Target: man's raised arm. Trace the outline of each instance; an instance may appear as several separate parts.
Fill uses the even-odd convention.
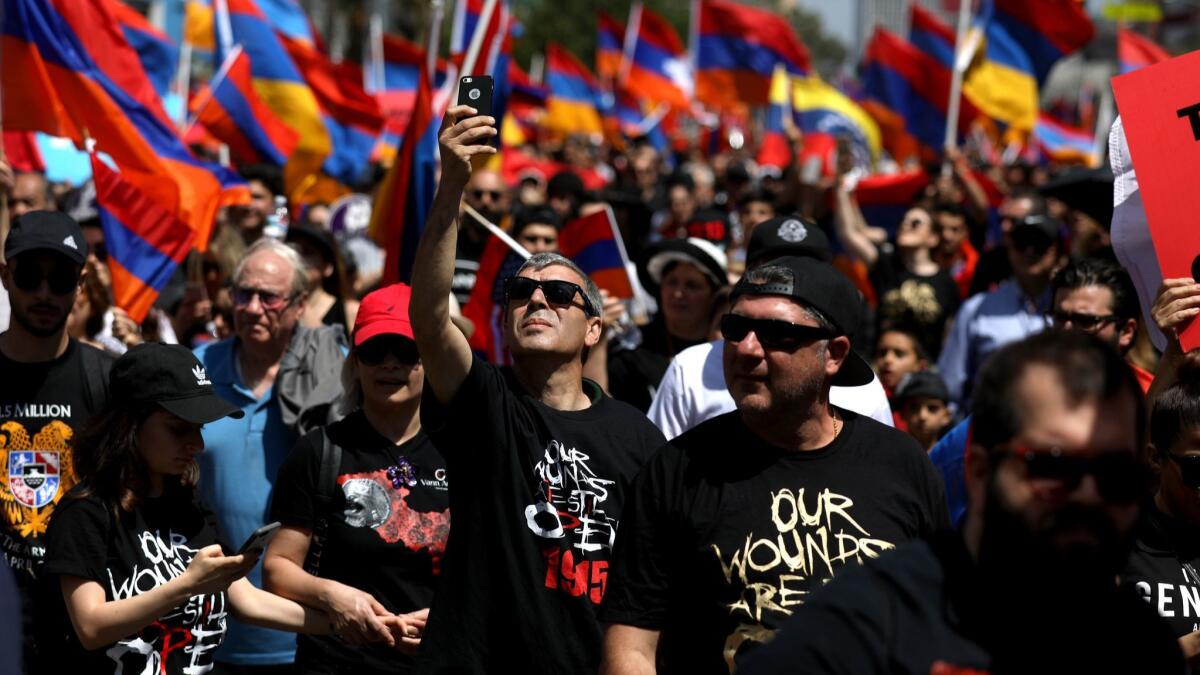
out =
[[[430,214],[422,232],[412,272],[412,292],[409,314],[414,335],[425,370],[425,375],[439,401],[446,403],[450,401],[466,377],[472,362],[471,350],[465,337],[450,321],[448,301],[451,289],[456,249],[459,206],[464,188],[471,175],[471,159],[477,155],[494,154],[497,149],[483,143],[497,133],[493,117],[475,116],[477,110],[466,106],[449,108],[439,136],[441,176]]]

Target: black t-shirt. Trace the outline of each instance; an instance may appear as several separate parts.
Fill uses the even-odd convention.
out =
[[[1177,636],[1182,636],[1200,629],[1200,543],[1194,530],[1185,530],[1171,518],[1152,507],[1146,507],[1139,523],[1134,547],[1121,578],[1121,583],[1134,589],[1140,597],[1147,601],[1170,626]]]
[[[775,641],[750,653],[738,666],[740,675],[781,675],[785,673],[840,673],[857,675],[1000,674],[1126,673],[1179,675],[1186,672],[1182,655],[1168,628],[1128,589],[1109,584],[1077,590],[1029,586],[1019,581],[983,577],[968,554],[959,533],[947,531],[924,541],[912,542],[838,578],[817,593],[782,628]]]
[[[881,250],[875,263],[869,271],[869,277],[878,299],[877,323],[881,326],[898,323],[915,326],[920,332],[924,346],[934,354],[940,351],[946,321],[955,314],[960,303],[958,288],[953,276],[946,269],[940,269],[933,275],[918,275],[908,270],[900,256],[892,250]]]
[[[669,335],[661,313],[642,329],[642,343],[634,349],[627,349],[615,341],[609,344],[608,361],[609,392],[613,398],[629,404],[643,412],[647,412],[673,356],[687,348],[707,341],[705,340],[690,341]]]
[[[450,527],[449,494],[445,461],[423,431],[399,447],[380,435],[359,410],[326,428],[331,441],[343,449],[334,498],[330,505],[317,575],[367,592],[392,613],[411,612],[429,606]],[[271,520],[312,531],[321,515],[315,511],[322,449],[321,429],[303,436],[280,469],[271,506]],[[413,659],[383,645],[350,646],[333,636],[298,635],[297,669],[353,666],[355,672],[409,672]],[[415,485],[395,488],[386,471],[392,466],[412,468]]]
[[[58,358],[50,362],[20,363],[0,355],[0,485],[0,550],[17,575],[18,583],[28,589],[44,553],[44,537],[49,519],[59,501],[77,482],[71,446],[72,438],[106,402],[108,376],[114,358],[94,348],[70,339],[66,351]]]
[[[594,672],[600,661],[601,629],[594,612],[605,592],[613,542],[629,482],[664,439],[660,431],[635,409],[603,395],[595,384],[585,380],[584,388],[592,397],[592,406],[576,412],[552,409],[524,391],[510,369],[491,366],[476,357],[467,376],[448,406],[439,404],[427,379],[421,422],[445,458],[454,482],[450,495],[453,522],[441,576],[418,657],[418,673],[518,672],[555,674]]]
[[[928,534],[949,524],[941,482],[922,449],[909,436],[867,418],[839,409],[845,424],[836,439],[822,449],[793,453],[770,446],[752,434],[736,411],[709,420],[664,445],[637,478],[621,529],[610,588],[601,616],[603,621],[660,631],[660,673],[727,673],[734,655],[768,639],[776,628],[844,565],[866,561],[904,541]]]
[[[228,609],[226,592],[195,596],[124,639],[95,650],[84,650],[70,621],[60,588],[58,575],[69,575],[97,582],[104,588],[106,601],[121,600],[148,592],[183,574],[198,550],[219,542],[212,515],[182,492],[144,501],[131,512],[114,515],[110,505],[96,496],[78,497],[78,488],[59,505],[47,534],[46,556],[35,609],[39,657],[49,662],[43,672],[74,673],[166,673],[205,672],[225,634]]]

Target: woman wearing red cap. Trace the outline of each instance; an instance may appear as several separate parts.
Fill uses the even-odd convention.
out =
[[[297,673],[408,673],[420,637],[449,530],[449,501],[445,461],[420,428],[419,415],[424,373],[408,319],[410,287],[400,283],[368,294],[360,305],[343,374],[350,412],[344,419],[304,436],[281,468],[272,503],[272,517],[284,526],[270,545],[264,563],[264,582],[271,591],[326,612],[338,636],[302,636],[298,641],[295,664]],[[402,622],[396,650],[379,642],[389,636],[388,620]]]
[[[110,400],[75,440],[77,469],[84,478],[61,502],[48,529],[41,593],[35,607],[38,653],[30,672],[79,673],[119,672],[176,674],[208,671],[225,634],[227,615],[249,623],[282,630],[329,633],[331,624],[322,613],[259,589],[243,578],[257,561],[261,547],[231,556],[219,543],[211,514],[192,499],[199,472],[194,458],[204,449],[200,426],[227,416],[240,416],[242,412],[217,396],[197,358],[184,346],[147,343],[133,347],[115,363],[110,373]],[[70,466],[59,466],[56,452],[20,452],[24,487],[35,489],[57,480]],[[401,626],[393,619],[391,626],[399,634]]]

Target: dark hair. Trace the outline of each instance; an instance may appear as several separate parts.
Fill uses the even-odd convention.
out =
[[[667,179],[665,187],[668,192],[675,187],[682,187],[690,193],[694,191],[695,187],[695,182],[691,175],[684,171],[676,171]]]
[[[727,285],[718,283],[712,278],[707,270],[698,263],[684,260],[671,260],[663,266],[660,279],[665,280],[668,275],[677,267],[681,264],[688,264],[700,271],[708,286],[710,291],[714,293]],[[661,299],[662,289],[661,283],[658,294],[660,300]]]
[[[533,224],[545,224],[553,226],[556,230],[560,230],[562,226],[562,220],[555,210],[547,206],[538,206],[518,209],[514,214],[511,233],[514,237],[518,236],[526,226]]]
[[[566,197],[581,203],[585,198],[586,188],[581,178],[571,170],[561,170],[548,180],[546,188],[547,198]]]
[[[750,203],[757,202],[767,203],[774,211],[776,208],[776,199],[773,194],[762,188],[757,188],[746,192],[738,199],[737,206],[739,209]]]
[[[1136,430],[1138,447],[1144,443],[1146,419],[1141,388],[1131,370],[1115,349],[1090,333],[1050,329],[1025,339],[1005,346],[989,358],[976,381],[972,409],[972,438],[987,449],[1010,441],[1020,433],[1023,425],[1015,400],[1015,387],[1030,366],[1035,364],[1051,368],[1056,372],[1070,402],[1074,404],[1090,399],[1109,401],[1126,392],[1136,407]]]
[[[1186,363],[1178,372],[1178,380],[1159,395],[1155,401],[1150,418],[1150,439],[1159,453],[1168,452],[1184,431],[1200,427],[1200,367]]]
[[[137,438],[141,425],[159,408],[134,406],[125,402],[111,401],[86,424],[73,442],[75,471],[82,479],[81,496],[96,495],[111,505],[115,515],[133,511],[147,495],[150,488],[149,471],[137,447]],[[190,492],[198,480],[198,468],[194,463],[190,471],[179,477],[167,477],[164,483],[164,491],[181,488]]]
[[[905,321],[896,321],[894,322],[884,322],[881,326],[876,339],[876,351],[878,348],[878,344],[885,333],[892,332],[896,332],[905,336],[912,342],[914,350],[919,360],[930,361],[929,356],[930,351],[924,342],[924,338],[921,330],[915,324]]]
[[[261,183],[275,196],[284,195],[283,176],[279,168],[264,164],[254,164],[239,168],[238,172],[247,182],[256,181]]]
[[[928,210],[935,216],[940,213],[944,213],[950,215],[960,217],[967,221],[967,215],[965,209],[960,205],[956,203],[947,201],[940,201],[935,204]]]
[[[1061,290],[1070,291],[1089,286],[1096,286],[1110,289],[1112,296],[1112,313],[1124,321],[1141,315],[1136,290],[1127,271],[1114,262],[1100,258],[1085,258],[1070,263],[1056,274],[1052,282],[1052,293],[1056,294]]]

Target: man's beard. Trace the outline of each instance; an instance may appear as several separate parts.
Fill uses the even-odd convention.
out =
[[[1133,533],[1119,531],[1101,508],[1067,503],[1032,530],[1026,520],[1004,503],[994,482],[989,487],[985,504],[983,530],[979,554],[980,565],[993,579],[1006,580],[1005,585],[1016,585],[1024,588],[1050,586],[1061,592],[1072,587],[1082,590],[1097,583],[1111,585],[1116,575],[1123,569],[1133,543]]]
[[[58,319],[56,319],[50,327],[39,326],[35,322],[31,321],[24,308],[20,307],[17,303],[10,303],[11,313],[12,319],[21,326],[24,330],[37,337],[43,338],[52,336],[59,332],[69,319],[70,311],[64,311]],[[48,304],[41,306],[57,310],[58,308]]]

